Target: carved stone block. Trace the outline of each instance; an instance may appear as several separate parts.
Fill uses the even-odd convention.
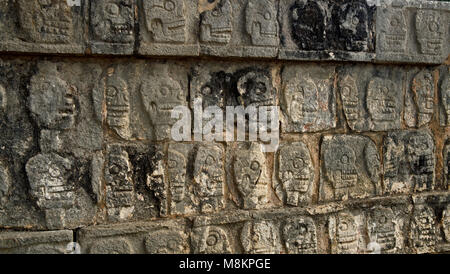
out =
[[[135,30],[135,0],[97,0],[95,1],[90,1],[89,11],[90,46],[92,53],[97,54],[131,54],[134,52]]]
[[[270,0],[247,0],[243,1],[215,0],[204,9],[200,15],[200,29],[199,33],[200,51],[202,55],[225,56],[248,57],[276,57],[278,53],[279,37],[279,25],[277,19],[278,1]]]
[[[381,166],[378,152],[374,142],[367,137],[352,135],[335,135],[333,136],[327,136],[323,137],[321,148],[321,155],[322,163],[320,183],[320,194],[319,199],[324,202],[329,201],[336,201],[365,198],[381,194],[381,185],[380,172]]]
[[[418,131],[401,131],[388,133],[384,141],[384,193],[409,193],[430,190],[434,190],[435,180],[435,147],[433,138],[430,132],[426,130]]]
[[[277,79],[278,70],[274,67],[270,67],[257,63],[253,63],[246,65],[236,65],[226,62],[215,62],[214,64],[210,63],[203,63],[196,66],[192,69],[191,78],[191,108],[193,108],[195,99],[202,99],[203,107],[216,106],[223,108],[224,112],[226,106],[242,106],[244,107],[253,106],[257,107],[262,106],[272,106],[277,105],[276,96],[278,88]]]
[[[438,63],[442,63],[448,56],[449,48],[448,44],[449,35],[447,27],[450,13],[450,4],[442,1],[407,1],[391,1],[383,0],[377,9],[376,20],[377,37],[376,56],[376,60],[384,62],[389,61],[403,62]]]
[[[446,65],[441,73],[441,76],[439,92],[439,100],[440,104],[439,105],[440,125],[443,126],[450,126],[450,67],[447,66]]]
[[[435,95],[434,80],[431,70],[424,69],[420,70],[415,69],[408,72],[407,81],[408,79],[407,92],[405,98],[405,106],[404,119],[406,124],[410,127],[421,127],[429,123],[433,119]]]
[[[31,232],[0,232],[0,254],[67,254],[69,250],[67,249],[68,245],[74,241],[73,236],[73,232],[69,230],[63,230],[59,231]]]
[[[201,226],[193,229],[191,240],[194,247],[194,254],[229,254],[234,253],[234,249],[231,243],[231,237],[230,233],[226,227],[215,225],[210,225],[206,226]]]
[[[355,254],[360,253],[364,250],[361,246],[362,239],[362,233],[361,229],[362,223],[362,216],[356,213],[348,211],[343,211],[329,216],[328,224],[329,234],[331,242],[331,252],[334,254]]]
[[[317,66],[307,65],[303,66],[293,65],[284,67],[282,73],[282,102],[281,106],[283,113],[282,128],[283,132],[312,132],[330,129],[336,127],[336,99],[334,87],[334,78],[335,74],[334,67],[330,66]]]
[[[412,217],[410,231],[410,244],[412,249],[417,253],[432,253],[435,251],[436,241],[436,217],[434,212],[432,208],[424,203],[415,205]]]
[[[345,116],[348,125],[352,130],[361,131],[382,131],[401,128],[401,115],[403,108],[404,98],[402,90],[404,87],[404,73],[402,69],[398,68],[379,66],[374,67],[370,66],[363,66],[351,66],[339,68],[338,87],[342,102]]]
[[[0,25],[2,30],[1,35],[0,50],[4,51],[27,52],[49,53],[60,54],[83,54],[85,50],[84,37],[84,17],[86,6],[86,1],[81,1],[81,6],[69,6],[66,0],[50,1],[30,0],[20,0],[12,2],[3,1],[2,6],[0,9],[2,14],[6,14],[0,20]]]
[[[292,218],[286,221],[282,232],[284,242],[286,249],[289,254],[317,254],[317,232],[316,225],[313,219],[309,217],[295,217],[297,218]]]
[[[151,63],[144,67],[143,77],[139,88],[141,103],[143,106],[153,132],[153,139],[158,140],[171,139],[171,129],[177,120],[171,117],[173,109],[178,106],[187,106],[188,88],[188,78],[187,71],[176,66],[166,63]]]
[[[248,209],[260,209],[268,206],[270,179],[268,173],[268,168],[265,155],[262,150],[262,146],[257,143],[238,143],[233,146],[233,150],[227,152],[228,162],[227,166],[229,169],[228,183],[229,187],[233,189],[241,208]]]
[[[255,221],[250,221],[245,223],[242,229],[241,236],[241,242],[246,254],[280,254],[281,250],[281,245],[278,226],[274,222],[267,220],[257,220]]]
[[[171,55],[179,55],[195,56],[199,55],[198,35],[199,31],[199,15],[197,11],[197,1],[189,0],[175,0],[171,1],[163,0],[147,0],[145,1],[139,1],[140,21],[140,42],[139,53],[145,55],[162,55],[166,56]]]
[[[444,145],[443,155],[444,163],[443,161],[444,177],[444,186],[448,186],[447,187],[448,190],[450,187],[450,140],[447,140],[445,146]]]
[[[285,204],[291,206],[295,206],[306,205],[311,203],[313,188],[313,183],[315,175],[311,157],[309,150],[305,144],[300,142],[284,144],[279,150],[277,156],[276,176],[274,180],[274,189],[279,199]]]
[[[370,60],[374,47],[374,16],[375,6],[367,1],[363,0],[353,1],[339,1],[284,0],[280,2],[279,17],[281,24],[281,44],[279,58],[284,59],[289,59],[312,60],[318,59],[341,60],[353,60],[357,61]]]
[[[450,242],[450,203],[445,209],[443,212],[442,221],[442,225],[444,233],[444,237],[447,242]]]
[[[77,238],[80,245],[82,254],[176,254],[185,254],[190,252],[190,248],[188,242],[188,233],[185,221],[181,220],[168,220],[166,221],[158,221],[139,223],[89,227],[81,229],[78,233]]]

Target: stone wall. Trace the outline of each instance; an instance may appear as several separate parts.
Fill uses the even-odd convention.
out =
[[[0,253],[65,253],[70,242],[78,242],[82,253],[368,253],[379,247],[383,253],[450,253],[450,98],[449,79],[450,3],[445,1],[295,0],[68,0],[0,0],[0,222]],[[175,106],[193,107],[196,98],[201,98],[204,106],[280,106],[280,146],[275,153],[264,153],[260,142],[174,142],[169,131],[176,121],[170,117]]]

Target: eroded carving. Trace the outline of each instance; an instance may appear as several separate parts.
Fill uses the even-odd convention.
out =
[[[112,238],[108,239],[102,239],[94,242],[90,249],[90,254],[131,254],[135,253],[132,245],[129,240],[122,238]]]
[[[368,197],[373,196],[381,192],[380,175],[380,159],[375,144],[370,139],[361,136],[340,135],[325,137],[322,147],[323,153],[323,169],[321,189],[321,195],[323,200],[343,200]]]
[[[123,78],[119,76],[115,68],[110,67],[106,71],[104,77],[101,78],[97,92],[103,94],[104,101],[101,105],[105,104],[104,108],[106,113],[106,118],[105,120],[108,126],[123,139],[129,139],[131,134],[129,127],[130,123],[130,91],[127,83]]]
[[[278,36],[278,30],[279,30],[277,18],[276,1],[272,0],[249,0],[246,10],[246,29],[247,33],[251,36],[252,44],[255,46],[270,46],[274,47],[278,45],[279,41]]]
[[[286,205],[297,206],[301,204],[306,204],[311,201],[312,187],[311,185],[314,179],[314,169],[309,151],[305,144],[301,143],[294,143],[282,147],[279,151],[279,157],[278,178],[280,182],[275,188],[277,195]]]
[[[346,117],[347,122],[352,129],[356,124],[360,118],[360,114],[359,105],[360,105],[359,100],[358,94],[359,94],[354,78],[347,74],[339,83],[339,88],[343,105],[344,113]]]
[[[106,186],[106,201],[108,216],[112,219],[125,220],[130,218],[133,216],[135,195],[134,190],[134,184],[132,178],[132,171],[128,153],[122,148],[118,146],[110,146],[107,162],[107,167],[105,172]]]
[[[29,105],[33,118],[36,120],[40,127],[56,130],[65,130],[73,127],[75,123],[75,118],[77,113],[76,100],[75,101],[76,88],[60,77],[56,68],[56,63],[45,63],[40,64],[39,73],[32,77],[30,84],[30,90]]]
[[[434,142],[432,137],[427,131],[409,131],[401,133],[391,133],[385,138],[384,173],[386,192],[391,193],[408,193],[415,192],[434,189],[434,169],[435,165],[434,152]]]
[[[433,115],[434,107],[434,84],[433,77],[430,71],[426,70],[422,70],[416,74],[412,81],[411,90],[412,95],[407,94],[406,99],[408,100],[406,104],[405,117],[405,122],[410,126],[415,126],[420,127],[426,124],[431,121]]]
[[[187,160],[184,154],[174,149],[169,149],[167,162],[168,168],[168,174],[169,186],[171,197],[172,204],[171,208],[174,209],[178,207],[178,205],[184,209],[184,201],[187,195],[186,174]]]
[[[434,212],[432,208],[424,204],[420,204],[415,207],[412,220],[411,225],[410,235],[411,245],[417,253],[428,253],[433,252],[436,244],[436,223],[435,216]]]
[[[441,125],[444,126],[449,126],[450,124],[450,73],[446,71],[445,77],[441,84],[440,90],[441,98],[441,102],[443,110],[441,120]]]
[[[117,43],[128,44],[134,41],[134,0],[97,0],[90,2],[91,6],[90,15],[91,21],[91,25],[95,39],[99,41],[110,43]]]
[[[232,12],[232,8],[231,4],[229,0],[220,0],[220,1],[213,10],[206,11],[201,14],[200,39],[201,42],[213,43],[222,44],[227,44],[230,42],[233,28],[232,23],[233,17]]]
[[[33,0],[18,0],[19,23],[25,35],[24,38],[30,42],[56,44],[67,44],[71,42],[74,34],[71,10],[66,1]]]
[[[245,251],[248,254],[278,254],[280,251],[280,244],[279,233],[278,229],[275,224],[269,221],[250,221],[245,223],[241,233],[241,241]]]
[[[220,147],[213,145],[203,145],[198,148],[194,165],[194,182],[196,183],[194,191],[195,197],[199,199],[198,203],[202,212],[215,212],[223,207],[224,199],[224,176],[223,155],[223,151]]]
[[[287,221],[283,229],[283,236],[285,243],[286,248],[289,254],[317,254],[317,243],[316,226],[312,218],[308,217],[299,217]]]
[[[3,85],[0,85],[0,113],[5,111],[7,104],[7,97],[5,89]]]
[[[237,89],[239,94],[238,98],[238,102],[245,107],[249,106],[253,106],[257,107],[262,106],[272,106],[274,103],[274,89],[270,77],[264,73],[256,71],[251,71],[240,77],[237,83]]]
[[[332,26],[331,31],[327,31],[328,40],[332,42],[332,48],[341,50],[356,51],[368,51],[370,29],[369,26],[369,11],[368,6],[365,0],[359,0],[357,1],[347,1],[342,4],[335,4],[331,13]]]
[[[343,254],[355,254],[358,252],[359,230],[355,217],[352,213],[346,212],[340,212],[335,216],[331,216],[329,222],[330,235],[332,238],[332,249],[334,253]]]
[[[443,212],[442,221],[442,225],[444,233],[445,240],[448,242],[450,242],[450,203]]]
[[[140,92],[146,110],[154,128],[157,140],[162,140],[169,137],[172,126],[177,120],[171,117],[172,111],[176,106],[185,106],[187,103],[186,98],[187,96],[180,83],[170,76],[167,65],[161,65],[155,67],[152,74],[147,77],[147,79],[143,80]]]
[[[325,10],[318,2],[309,0],[307,1],[297,1],[290,7],[289,11],[290,23],[292,27],[292,38],[299,49],[304,50],[320,50],[324,49],[325,37],[326,17]]]
[[[161,230],[150,233],[144,240],[145,249],[148,254],[185,254],[189,253],[189,247],[187,243],[187,237],[184,233],[180,231],[165,230]]]
[[[369,236],[370,242],[375,242],[379,245],[381,249],[380,251],[384,253],[393,251],[397,246],[396,241],[396,222],[394,214],[392,209],[380,206],[377,206],[369,212],[368,224]]]
[[[64,158],[54,153],[46,153],[35,156],[28,161],[26,165],[26,171],[30,185],[30,194],[36,201],[38,207],[45,211],[47,226],[51,229],[64,227],[65,223],[65,210],[74,206],[74,202],[75,196],[74,191],[74,187],[70,181],[73,162],[69,159]]]
[[[284,92],[285,100],[287,104],[287,112],[292,122],[297,123],[313,120],[316,116],[319,109],[319,90],[316,84],[309,75],[306,75],[301,78],[295,78],[289,81],[286,85]]]
[[[9,195],[12,185],[11,177],[8,165],[5,161],[1,160],[0,161],[0,208],[2,208],[4,204],[5,204],[9,197]]]
[[[418,10],[416,15],[415,22],[416,31],[417,39],[419,43],[420,53],[428,55],[438,55],[442,54],[444,40],[445,28],[445,24],[443,24],[442,16],[440,12],[431,10]]]
[[[407,33],[407,28],[405,15],[402,9],[400,8],[389,7],[383,11],[384,15],[386,19],[381,22],[383,26],[380,37],[380,43],[381,47],[384,52],[402,53],[406,51]]]
[[[266,167],[265,169],[266,161],[261,146],[255,143],[251,143],[248,148],[241,147],[236,150],[235,157],[233,165],[235,182],[238,190],[242,196],[244,209],[262,208],[267,204],[268,186],[268,182],[266,174]]]
[[[382,124],[388,122],[392,122],[397,120],[400,114],[400,108],[399,103],[396,96],[397,92],[397,85],[393,81],[377,77],[370,81],[367,90],[367,104],[368,112],[372,121],[375,125]]]
[[[199,233],[199,242],[196,250],[195,251],[196,254],[228,254],[232,253],[232,248],[228,234],[226,229],[216,226],[208,226],[206,227],[198,228],[196,233]]]
[[[154,41],[160,43],[184,43],[186,39],[186,29],[185,6],[184,0],[151,0],[149,1],[143,1],[147,30],[152,33]]]

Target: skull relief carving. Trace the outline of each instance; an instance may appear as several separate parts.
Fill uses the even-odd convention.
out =
[[[292,143],[294,144],[287,145],[281,148],[279,152],[279,164],[278,177],[281,182],[276,188],[276,192],[283,202],[289,205],[296,206],[310,201],[311,189],[311,185],[314,179],[314,171],[309,151],[304,143]]]
[[[339,88],[341,95],[345,115],[347,121],[350,125],[354,125],[358,120],[360,118],[359,107],[358,89],[354,78],[348,75],[346,75],[339,83]]]
[[[291,120],[295,123],[299,123],[305,120],[315,118],[316,114],[319,109],[319,100],[318,102],[319,91],[317,86],[315,82],[308,76],[300,78],[295,78],[288,82],[285,88],[285,100],[287,104],[287,112]]]
[[[381,46],[385,52],[406,52],[406,45],[407,29],[405,16],[402,9],[389,7],[383,11],[387,19],[384,23],[384,27],[381,33],[381,39],[380,37]]]
[[[76,110],[75,97],[76,88],[59,77],[56,67],[56,64],[48,63],[42,63],[38,74],[32,77],[30,85],[30,89],[29,106],[33,116],[40,126],[45,128],[63,130],[68,129],[73,127],[75,123]]]
[[[186,236],[183,232],[179,231],[165,230],[161,230],[150,233],[144,240],[144,244],[146,249],[147,254],[184,254],[188,253],[189,249],[187,242]]]
[[[252,143],[249,149],[239,149],[236,153],[233,165],[235,181],[239,192],[242,195],[244,208],[249,209],[262,207],[267,203],[268,185],[267,179],[265,173],[265,157],[259,145]]]
[[[249,254],[275,254],[279,253],[280,249],[280,245],[279,241],[278,230],[272,222],[268,221],[250,221],[245,223],[241,233],[241,241],[246,253]]]
[[[358,251],[358,244],[359,236],[358,227],[354,216],[350,213],[345,212],[341,212],[337,214],[334,220],[330,222],[331,235],[335,238],[335,249],[336,253],[343,254],[356,254]]]
[[[392,209],[383,207],[382,206],[378,206],[370,211],[368,220],[369,236],[371,242],[375,242],[379,244],[382,252],[387,252],[391,251],[396,248],[396,226],[394,214]]]
[[[289,254],[317,254],[317,242],[316,227],[314,222],[312,218],[306,217],[300,217],[298,218],[292,219],[287,222],[283,229],[283,237],[285,241],[286,248]]]
[[[431,10],[418,10],[416,16],[416,33],[420,48],[420,53],[428,55],[438,55],[442,54],[443,44],[443,36],[445,32],[445,25],[442,20],[440,12]]]
[[[250,35],[252,40],[252,44],[256,46],[277,46],[279,42],[278,37],[278,26],[276,6],[276,1],[272,0],[249,0],[246,10],[246,32]]]
[[[418,204],[414,210],[413,217],[411,224],[411,242],[412,246],[416,251],[418,253],[422,253],[433,252],[436,244],[436,232],[435,227],[436,223],[435,219],[435,215],[432,209],[429,206]]]
[[[379,78],[375,78],[369,82],[367,93],[367,105],[369,114],[371,118],[374,123],[378,123],[390,121],[395,121],[399,116],[398,104],[397,100],[395,96],[396,92],[396,86],[394,82],[390,80],[386,79]]]
[[[221,44],[227,44],[231,41],[232,27],[232,8],[231,4],[229,0],[221,0],[213,10],[206,11],[201,14],[200,39],[201,42],[207,42]]]
[[[53,0],[18,0],[19,22],[26,36],[26,40],[30,42],[57,44],[66,44],[71,42],[74,34],[72,20],[72,16],[70,8],[67,4],[67,1]]]
[[[194,180],[196,184],[195,191],[196,197],[200,199],[200,203],[202,212],[211,212],[216,211],[223,206],[223,191],[224,171],[222,162],[223,152],[221,148],[217,146],[200,146],[197,152],[194,165]]]
[[[200,254],[228,254],[232,253],[232,246],[231,246],[228,234],[225,229],[217,226],[209,226],[197,229],[200,231],[200,242],[195,253]]]
[[[95,1],[91,1],[91,22],[94,36],[96,40],[111,43],[119,43],[126,44],[134,42],[134,0],[97,0]]]
[[[147,0],[143,2],[147,28],[153,35],[154,41],[160,43],[184,43],[186,39],[186,29],[185,6],[184,0]]]
[[[186,173],[187,161],[184,155],[177,151],[173,150],[169,150],[168,159],[168,172],[170,191],[173,203],[182,203],[186,196]]]

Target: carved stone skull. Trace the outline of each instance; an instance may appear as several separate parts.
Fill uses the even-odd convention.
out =
[[[93,33],[98,40],[110,43],[124,43],[126,44],[134,42],[134,0],[97,0],[95,1],[91,1],[91,18]]]
[[[153,35],[153,39],[157,42],[184,43],[186,39],[186,29],[185,6],[184,0],[147,0],[143,1],[147,28]]]
[[[313,220],[308,217],[300,217],[288,221],[283,230],[283,236],[287,250],[289,254],[313,254],[317,253],[317,244],[316,227]]]
[[[172,194],[172,201],[176,202],[180,202],[184,200],[186,193],[186,171],[187,163],[186,159],[183,154],[177,151],[173,150],[169,150],[168,159],[168,174],[171,196]]]
[[[218,0],[220,1],[213,10],[206,11],[201,14],[200,39],[201,42],[208,42],[220,44],[227,44],[231,41],[232,27],[232,8],[231,4],[229,0]]]
[[[276,6],[276,1],[272,0],[249,0],[246,10],[246,32],[250,35],[252,40],[252,44],[256,46],[277,46],[279,42],[278,37],[278,26]]]
[[[375,122],[395,121],[399,115],[398,112],[398,103],[395,97],[396,89],[395,91],[396,86],[391,80],[379,78],[375,78],[369,82],[367,94],[367,103],[368,111],[372,120]]]

